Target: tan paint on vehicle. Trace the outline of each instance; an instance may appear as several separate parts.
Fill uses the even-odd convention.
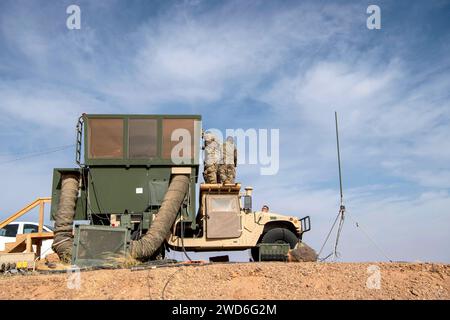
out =
[[[257,211],[246,213],[242,208],[241,198],[243,194],[239,194],[240,185],[236,185],[236,187],[231,189],[224,186],[214,189],[207,190],[203,184],[200,191],[200,215],[198,223],[202,224],[203,230],[202,237],[196,238],[184,238],[183,240],[185,249],[196,251],[242,250],[251,248],[256,246],[264,230],[265,224],[276,222],[282,222],[291,224],[298,234],[302,233],[301,224],[298,218],[291,216],[287,216],[272,212],[265,212]],[[206,206],[206,196],[221,194],[231,195],[238,197],[240,206],[240,236],[232,238],[212,239],[207,237]],[[174,234],[175,226],[169,236],[168,235],[167,241],[170,247],[175,250],[182,250],[182,239]],[[178,219],[174,226],[182,220]]]

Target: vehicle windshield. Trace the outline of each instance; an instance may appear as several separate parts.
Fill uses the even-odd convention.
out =
[[[211,195],[207,198],[209,198],[209,211],[222,212],[233,212],[238,213],[239,211],[239,206],[238,199],[236,196],[220,195]]]
[[[53,232],[54,231],[54,227],[53,227],[49,225],[44,225],[45,227],[49,229],[49,230]]]

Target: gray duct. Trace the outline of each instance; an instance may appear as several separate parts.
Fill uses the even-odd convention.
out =
[[[163,200],[160,208],[155,218],[146,234],[139,240],[131,242],[130,248],[131,256],[137,259],[149,259],[159,249],[170,232],[170,229],[174,223],[178,212],[189,189],[189,177],[185,175],[175,175],[172,179]]]
[[[73,220],[75,213],[76,200],[77,200],[79,184],[79,175],[74,173],[69,174],[63,174],[61,180],[61,190],[60,199],[57,212],[55,218],[54,240],[52,246],[52,248],[63,262],[69,263],[71,259],[73,240],[72,229],[73,231]]]

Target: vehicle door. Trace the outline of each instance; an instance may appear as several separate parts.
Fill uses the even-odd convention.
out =
[[[207,230],[206,237],[212,239],[239,238],[242,233],[239,198],[234,195],[208,195],[206,198]]]

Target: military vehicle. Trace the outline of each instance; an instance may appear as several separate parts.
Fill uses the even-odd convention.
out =
[[[53,250],[65,261],[81,266],[100,265],[112,257],[132,257],[139,260],[158,259],[166,250],[205,251],[225,251],[250,249],[255,260],[259,258],[258,245],[262,243],[288,243],[292,249],[301,241],[303,233],[310,230],[310,219],[252,210],[252,187],[241,190],[241,184],[198,184],[202,138],[201,115],[109,115],[83,114],[79,119],[77,126],[76,158],[77,168],[54,168],[53,178],[51,216],[55,223]],[[76,223],[73,230],[73,221],[83,221]],[[196,202],[198,192],[198,210]]]

